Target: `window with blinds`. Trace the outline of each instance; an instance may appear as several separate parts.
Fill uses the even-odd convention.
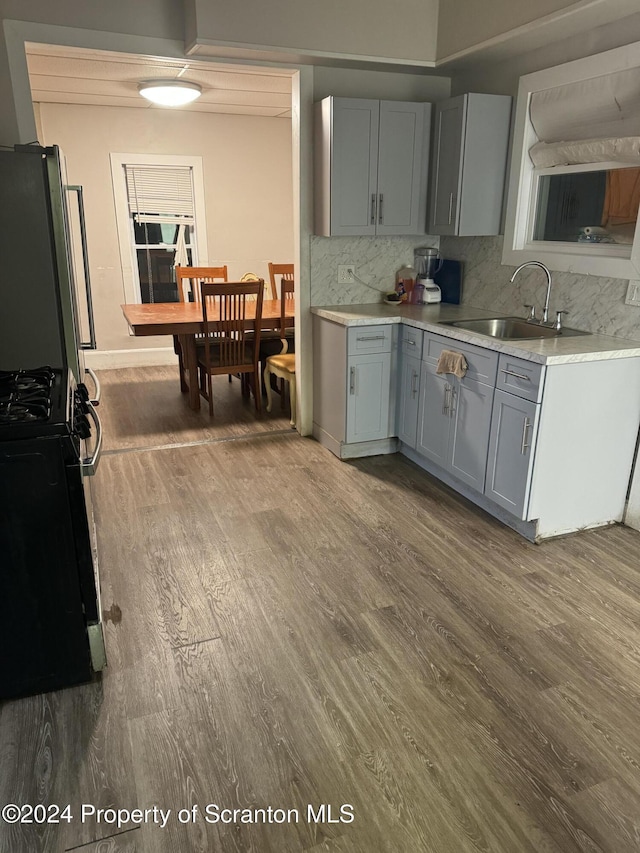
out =
[[[175,302],[179,300],[175,274],[175,265],[193,265],[195,218],[195,207],[192,168],[188,166],[140,165],[124,165],[127,196],[142,302]]]

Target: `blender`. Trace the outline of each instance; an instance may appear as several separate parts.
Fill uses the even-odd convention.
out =
[[[438,250],[433,248],[416,248],[414,252],[414,264],[417,272],[416,283],[414,289],[417,293],[415,301],[419,304],[439,303],[441,299],[441,292],[439,286],[435,284],[434,277],[442,267],[443,260]]]

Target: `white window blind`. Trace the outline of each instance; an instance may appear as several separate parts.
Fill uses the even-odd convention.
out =
[[[155,166],[125,165],[125,170],[129,210],[138,222],[148,221],[161,222],[193,222],[195,210],[192,174],[191,166]]]
[[[537,167],[612,161],[638,163],[640,139],[640,88],[636,68],[594,77],[531,93],[530,119],[539,141],[530,150],[532,160]]]

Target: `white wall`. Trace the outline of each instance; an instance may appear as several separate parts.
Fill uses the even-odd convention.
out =
[[[237,0],[233,3],[207,0],[186,0],[187,46],[194,43],[251,47],[264,47],[306,55],[342,57],[425,64],[433,64],[436,54],[438,0],[345,0]]]
[[[451,94],[455,95],[470,91],[499,94],[517,95],[519,77],[524,75],[640,40],[640,12],[615,21],[549,44],[536,50],[523,51],[507,59],[495,61],[479,60],[467,63],[453,74]]]
[[[477,0],[441,0],[438,25],[438,57],[447,57],[465,49],[474,46],[548,15],[575,5],[575,0],[496,0],[491,0],[490,6]]]
[[[178,0],[111,0],[107,3],[102,2],[75,0],[27,0],[0,0],[0,19],[36,22],[95,30],[171,39],[182,39],[184,27],[182,3]]]
[[[331,95],[338,97],[355,97],[394,100],[421,101],[435,102],[449,97],[451,90],[451,78],[443,75],[391,72],[357,69],[349,69],[319,66],[314,69],[314,99],[318,100]]]
[[[83,184],[98,346],[100,350],[169,346],[169,338],[130,338],[119,306],[125,301],[118,244],[109,157],[111,152],[130,153],[195,155],[203,158],[209,263],[228,263],[231,278],[249,271],[268,277],[267,261],[288,262],[293,260],[293,200],[290,120],[271,118],[89,106],[41,104],[39,110],[45,144],[59,144],[66,156],[70,183]]]

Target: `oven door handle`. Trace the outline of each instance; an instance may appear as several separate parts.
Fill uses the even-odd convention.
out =
[[[81,474],[87,476],[91,476],[95,474],[98,464],[102,449],[102,441],[103,437],[102,426],[99,416],[93,404],[89,401],[86,402],[87,409],[87,413],[93,421],[96,428],[96,442],[92,455],[80,461]]]
[[[91,404],[95,406],[99,405],[101,397],[101,384],[94,370],[88,367],[85,367],[85,373],[89,375],[94,383],[95,389],[95,395],[93,399],[90,399]]]

